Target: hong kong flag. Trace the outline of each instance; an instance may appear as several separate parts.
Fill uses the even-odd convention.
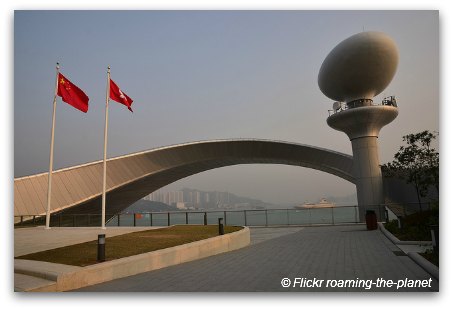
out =
[[[111,99],[126,106],[132,112],[131,106],[133,102],[133,100],[128,96],[118,87],[114,81],[110,79],[110,99]]]
[[[85,113],[88,111],[88,103],[89,99],[87,95],[80,89],[60,73],[58,73],[58,84],[57,95],[61,97],[63,101],[71,105],[77,109]]]

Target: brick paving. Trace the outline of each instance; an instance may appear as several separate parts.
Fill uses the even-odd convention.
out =
[[[387,280],[430,280],[430,275],[408,257],[379,231],[367,231],[364,225],[353,225],[351,226],[331,226],[296,228],[251,228],[252,244],[248,247],[235,251],[195,261],[83,288],[78,291],[188,292],[243,292],[266,291],[274,292],[333,291],[438,291],[438,282],[432,278],[431,288],[404,288],[396,289],[396,285],[391,288],[378,288],[374,285],[370,290],[360,287],[326,287],[327,280],[371,280],[375,282],[380,278]],[[294,278],[299,278],[324,280],[320,288],[300,287],[300,286],[285,288],[281,285],[282,278],[289,278],[294,284]]]

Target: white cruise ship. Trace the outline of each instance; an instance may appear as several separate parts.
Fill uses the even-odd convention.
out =
[[[328,208],[335,207],[335,204],[326,200],[327,199],[323,198],[317,203],[307,203],[307,202],[301,205],[294,207],[297,209],[317,208]]]

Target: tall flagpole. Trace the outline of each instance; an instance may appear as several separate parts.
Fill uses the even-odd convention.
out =
[[[50,222],[51,200],[51,190],[52,180],[53,164],[54,142],[55,121],[56,109],[56,104],[58,85],[59,68],[59,64],[57,61],[56,68],[56,76],[54,96],[53,105],[52,126],[51,131],[50,156],[49,162],[48,185],[47,201],[46,218],[46,229],[50,229]]]
[[[108,66],[107,77],[106,99],[105,114],[105,118],[104,141],[104,146],[103,169],[103,181],[102,204],[102,215],[101,222],[102,220],[101,227],[103,229],[105,229],[105,221],[106,213],[105,215],[106,193],[106,158],[107,148],[108,126],[108,107],[109,103],[110,87],[110,66]]]

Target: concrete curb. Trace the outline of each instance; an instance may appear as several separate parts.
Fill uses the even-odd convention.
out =
[[[387,230],[385,229],[384,225],[380,222],[379,221],[378,225],[383,234],[391,241],[393,242],[391,243],[397,244],[401,241]]]
[[[63,273],[71,272],[76,271],[82,269],[82,267],[66,265],[46,262],[40,261],[33,261],[21,259],[14,259],[14,272],[16,273],[43,279],[51,281],[57,281],[58,277]]]
[[[378,224],[380,229],[388,239],[390,239],[394,244],[407,245],[432,245],[432,241],[402,241],[396,237],[387,230],[385,228],[383,224],[379,222]]]
[[[432,276],[438,280],[439,280],[439,268],[427,260],[422,256],[418,253],[414,252],[408,252],[407,255],[415,262],[419,265]]]
[[[38,273],[34,270],[26,271],[23,263],[18,273],[36,275],[55,281],[54,291],[68,291],[133,275],[187,262],[242,248],[250,244],[250,231],[248,227],[245,227],[239,231],[174,247],[155,251],[97,264],[85,267],[74,267],[77,268],[66,272],[57,272],[53,270],[42,270]],[[40,291],[37,288],[26,291]]]
[[[439,280],[439,268],[427,260],[422,256],[418,253],[414,252],[408,252],[407,255],[417,264],[421,267],[433,277]],[[396,245],[419,245],[417,244],[431,245],[433,242],[425,241],[402,241],[397,238],[386,229],[382,223],[378,223],[380,229],[386,237]]]

